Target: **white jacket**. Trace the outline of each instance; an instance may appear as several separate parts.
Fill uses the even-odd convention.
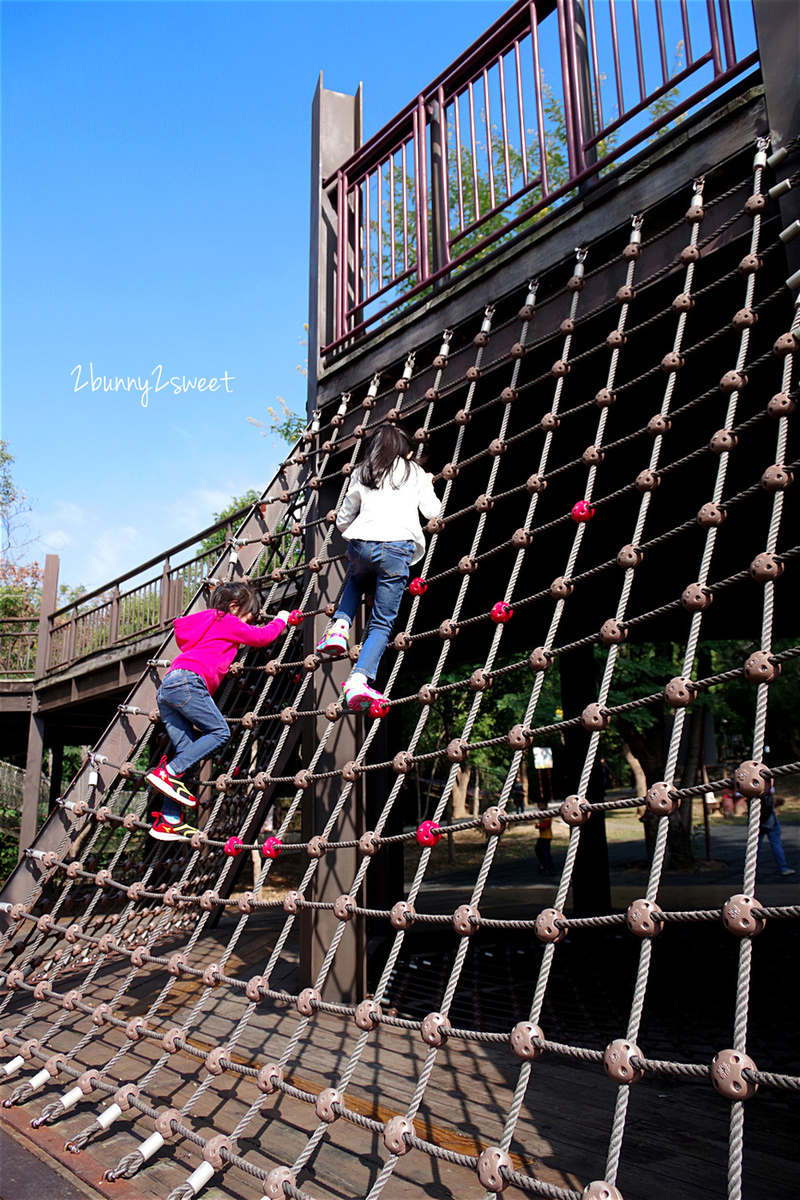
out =
[[[425,554],[425,541],[419,518],[419,511],[427,519],[438,516],[442,506],[433,489],[433,477],[414,462],[408,462],[408,477],[400,484],[406,464],[403,460],[397,460],[391,472],[387,472],[380,486],[374,490],[361,484],[358,469],[354,474],[337,518],[337,527],[347,540],[354,539],[378,542],[413,541],[417,547],[411,563],[417,563]],[[392,481],[400,485],[393,488]]]

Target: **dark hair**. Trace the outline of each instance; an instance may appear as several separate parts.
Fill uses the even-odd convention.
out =
[[[210,607],[227,614],[233,604],[237,607],[237,615],[244,616],[251,613],[255,615],[259,612],[260,606],[259,597],[252,587],[245,583],[226,583],[215,586],[211,596]]]
[[[395,425],[385,424],[378,427],[368,442],[364,458],[358,469],[358,478],[367,488],[374,489],[380,487],[385,477],[392,472],[395,462],[401,460],[405,468],[402,480],[397,482],[391,481],[391,486],[398,488],[408,477],[410,466],[406,456],[415,449],[410,437],[403,429]]]

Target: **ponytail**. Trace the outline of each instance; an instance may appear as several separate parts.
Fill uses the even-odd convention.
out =
[[[407,479],[410,471],[410,464],[406,456],[415,449],[411,440],[407,433],[396,425],[385,424],[379,426],[368,442],[364,459],[359,468],[359,480],[366,487],[372,489],[379,488],[388,474],[392,488],[398,489]],[[395,481],[393,477],[394,466],[399,460],[405,469],[401,480]]]

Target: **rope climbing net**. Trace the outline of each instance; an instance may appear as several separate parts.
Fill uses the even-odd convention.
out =
[[[565,270],[563,262],[408,355],[389,387],[377,373],[319,411],[189,607],[203,608],[213,580],[248,578],[260,584],[266,612],[292,605],[294,623],[275,657],[243,648],[217,697],[233,737],[193,782],[200,798],[198,830],[186,844],[152,842],[144,777],[163,749],[154,695],[176,645],[168,638],[23,861],[27,898],[4,905],[2,1031],[7,1108],[46,1098],[32,1124],[55,1124],[80,1103],[108,1102],[67,1143],[76,1152],[122,1129],[129,1147],[106,1178],[129,1178],[156,1159],[170,1164],[169,1200],[188,1200],[221,1171],[232,1190],[237,1171],[265,1196],[310,1200],[326,1186],[320,1153],[347,1128],[365,1160],[363,1196],[400,1195],[398,1178],[416,1156],[461,1170],[459,1194],[492,1195],[507,1188],[561,1200],[612,1200],[626,1194],[624,1153],[631,1091],[640,1081],[674,1079],[715,1089],[730,1102],[726,1194],[742,1197],[745,1109],[758,1088],[797,1093],[800,1077],[747,1055],[753,940],[770,925],[797,919],[799,905],[759,903],[757,865],[761,803],[773,780],[797,774],[800,761],[765,765],[769,687],[800,655],[800,645],[774,649],[775,605],[785,570],[800,551],[781,523],[795,461],[787,444],[796,401],[792,370],[800,326],[785,289],[759,286],[780,246],[766,188],[767,144],[758,142],[752,174],[715,196],[702,179],[693,181],[686,218],[665,227],[656,214],[636,214],[602,262],[583,246]],[[340,593],[345,568],[334,522],[364,439],[378,423],[414,417],[416,445],[439,455],[442,507],[387,658],[386,700],[364,724],[346,711],[313,646]],[[649,1056],[640,1033],[661,933],[678,924],[705,924],[738,943],[732,1028],[711,1062]],[[639,945],[625,1025],[606,1046],[548,1037],[544,1017],[553,970],[571,932],[617,928]],[[733,788],[749,800],[742,888],[720,907],[670,908],[661,903],[670,822],[686,798]],[[617,1089],[594,1177],[580,1178],[570,1162],[538,1171],[530,1144],[532,1096],[546,1096],[548,1062],[608,1075]],[[645,893],[622,911],[570,917],[568,900],[587,823],[610,811],[644,806],[658,824]],[[472,946],[488,931],[528,935],[540,949],[525,1018],[498,1032],[456,1023],[454,1005]],[[699,695],[745,681],[754,688],[751,754],[725,779],[675,785],[687,710]],[[506,917],[481,914],[510,830],[559,816],[570,839],[551,905]],[[665,704],[673,711],[663,775],[642,797],[589,799],[603,734],[619,716]],[[509,811],[520,765],[535,741],[574,730],[587,734],[572,793],[543,811]],[[425,926],[450,936],[454,945],[436,1010],[415,1020],[390,1000],[406,939]],[[453,1070],[465,1079],[505,1056],[496,1101],[484,1101],[474,1138],[449,1136],[430,1118],[442,1090],[436,1073],[455,1046],[463,1051]],[[663,620],[683,623],[681,673],[634,699],[614,702],[615,676],[626,643],[640,642]],[[762,600],[757,645],[739,667],[697,678],[698,645],[711,603],[746,610],[757,587]],[[465,902],[446,912],[421,903],[438,843],[480,829],[486,841]],[[588,645],[602,662],[596,696],[579,714],[546,724],[537,717],[548,671]],[[330,998],[346,940],[361,918],[379,926],[387,951],[374,988],[347,1004]],[[491,806],[473,819],[447,819],[460,768],[477,750],[505,747],[504,777]],[[392,847],[416,847],[411,880],[389,907],[369,906],[366,889]],[[475,732],[499,682],[512,678],[528,695],[506,730],[488,739]],[[431,815],[415,827],[402,827],[408,776],[446,769]],[[430,751],[423,736],[439,701],[450,693],[466,699],[459,735]],[[312,983],[302,989],[284,963],[303,920],[319,942]],[[382,781],[371,829],[355,813],[371,780]],[[345,890],[317,899],[320,872],[335,861]],[[728,550],[755,546],[734,570],[716,568],[723,537]],[[292,858],[299,866],[291,888],[267,888],[277,868]],[[270,949],[252,974],[254,934],[269,929]],[[258,858],[251,891],[235,887],[246,856]],[[279,795],[281,819],[264,840],[263,821]],[[411,734],[390,750],[384,729],[402,727]],[[592,596],[613,596],[613,609],[598,615]],[[502,590],[485,606],[487,573]],[[406,687],[411,671],[427,674],[423,686]],[[574,504],[553,507],[571,488]]]

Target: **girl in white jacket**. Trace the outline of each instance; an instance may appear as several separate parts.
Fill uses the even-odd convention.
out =
[[[413,462],[414,448],[406,432],[393,425],[381,425],[370,439],[364,460],[355,472],[337,518],[337,527],[348,542],[349,572],[338,609],[330,626],[316,648],[322,656],[339,657],[347,651],[350,627],[365,593],[374,592],[372,611],[358,662],[343,687],[344,699],[351,711],[367,711],[373,702],[385,699],[372,685],[391,634],[412,564],[424,557],[425,543],[418,512],[428,519],[438,516],[441,506],[433,487],[432,475]]]

